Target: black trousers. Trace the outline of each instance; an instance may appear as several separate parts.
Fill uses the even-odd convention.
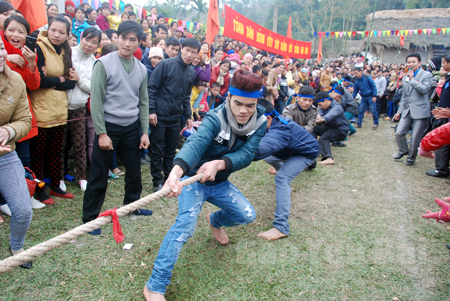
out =
[[[113,144],[114,150],[116,150],[122,161],[126,170],[125,179],[125,194],[123,204],[126,205],[139,199],[142,191],[140,157],[140,151],[139,147],[140,143],[139,124],[139,120],[128,126],[120,126],[106,122],[106,127],[107,133]],[[108,181],[108,171],[114,152],[113,150],[102,150],[99,146],[99,138],[96,134],[94,141],[90,172],[86,191],[84,196],[83,207],[83,222],[85,223],[97,218],[104,202]]]
[[[343,141],[347,135],[336,129],[327,129],[323,126],[315,126],[313,134],[315,137],[320,136],[318,143],[319,142],[320,153],[322,157],[322,161],[328,158],[332,158],[331,147],[330,143],[333,142]]]
[[[436,169],[440,173],[444,175],[449,174],[449,170],[450,150],[450,145],[446,145],[435,151],[435,165]],[[433,130],[445,124],[447,120],[434,120],[432,128]]]
[[[377,95],[377,103],[376,101],[378,116],[380,119],[381,115],[386,113],[386,97],[384,94],[382,97],[378,97]]]
[[[150,125],[151,132],[150,137],[151,146],[150,150],[151,154],[151,159],[150,163],[153,185],[156,186],[160,184],[163,184],[168,177],[173,167],[173,163],[176,153],[176,149],[178,145],[180,136],[180,122],[174,123],[168,123],[158,122],[156,126]]]

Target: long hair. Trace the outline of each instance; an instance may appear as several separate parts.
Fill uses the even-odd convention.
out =
[[[69,76],[69,71],[71,67],[72,69],[72,53],[71,48],[67,40],[61,44],[61,46],[64,50],[63,62],[64,64],[64,76],[67,77]],[[66,18],[62,17],[63,16],[58,15],[49,22],[49,29],[54,22],[61,22],[65,24],[66,26],[67,32],[68,37],[70,33],[70,25]]]

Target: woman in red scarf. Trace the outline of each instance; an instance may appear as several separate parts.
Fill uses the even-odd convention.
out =
[[[75,18],[75,5],[73,1],[65,1],[65,12],[71,16],[73,18]]]
[[[4,31],[0,31],[0,34],[5,48],[8,53],[6,64],[10,67],[10,69],[20,74],[28,90],[34,90],[39,89],[41,77],[36,67],[37,59],[35,52],[31,51],[28,47],[24,46],[26,38],[30,33],[30,25],[22,16],[16,15],[6,19],[4,23]],[[27,94],[30,106],[30,110],[32,115],[32,127],[28,134],[17,143],[16,144],[16,151],[24,167],[30,167],[30,139],[38,134],[38,130],[35,117],[31,108],[30,98]],[[32,205],[34,209],[45,207],[45,205],[37,201],[32,198]]]

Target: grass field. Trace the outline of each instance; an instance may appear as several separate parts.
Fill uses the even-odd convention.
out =
[[[320,166],[312,171],[305,171],[290,184],[293,188],[290,223],[291,235],[287,238],[269,243],[255,235],[271,228],[275,206],[275,189],[273,176],[267,173],[269,165],[260,161],[233,175],[230,179],[247,197],[256,209],[257,218],[253,224],[227,229],[231,244],[222,246],[214,240],[205,219],[207,213],[217,209],[207,203],[200,215],[197,230],[182,250],[167,293],[167,300],[450,300],[449,251],[444,244],[450,243],[450,236],[444,225],[420,217],[426,210],[439,211],[434,199],[448,196],[449,180],[426,177],[424,172],[435,167],[432,159],[418,158],[415,166],[406,167],[403,160],[396,161],[391,158],[397,151],[393,130],[388,122],[382,121],[378,130],[371,130],[370,120],[365,120],[364,127],[351,137],[346,148],[333,148],[336,166]],[[32,270],[18,269],[0,276],[0,300],[143,300],[141,291],[149,276],[160,245],[166,232],[174,222],[177,210],[176,199],[154,201],[148,208],[155,212],[152,217],[124,217],[121,223],[126,239],[117,246],[112,238],[112,224],[103,227],[101,236],[84,235],[72,243],[46,254],[35,261]],[[82,196],[75,184],[68,184],[69,191],[77,195],[74,200],[57,199],[56,205],[35,211],[25,246],[30,247],[71,229],[81,223]],[[123,178],[109,184],[104,210],[121,206],[123,194]],[[0,257],[8,257],[9,217],[2,228]],[[149,166],[143,166],[143,196],[152,193]],[[122,250],[123,243],[134,243],[130,251]]]

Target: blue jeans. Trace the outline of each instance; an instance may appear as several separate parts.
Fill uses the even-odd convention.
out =
[[[156,293],[165,294],[166,288],[170,283],[173,269],[183,246],[192,235],[194,233],[198,217],[205,201],[206,201],[222,209],[216,212],[212,213],[210,217],[211,225],[216,228],[243,225],[253,222],[256,217],[255,210],[242,193],[232,184],[228,180],[212,186],[207,186],[198,182],[190,185],[183,188],[182,192],[178,199],[179,212],[176,218],[176,222],[170,229],[166,235],[162,243],[157,257],[155,261],[152,274],[146,285],[149,290]],[[189,177],[183,177],[183,180]]]
[[[26,234],[32,219],[33,214],[31,204],[31,200],[27,184],[26,184],[24,168],[15,151],[0,156],[0,192],[5,199],[11,211],[12,216],[10,223],[10,246],[12,250],[20,250],[23,246]]]
[[[374,125],[378,125],[378,116],[376,102],[375,103],[371,100],[374,98],[370,96],[368,97],[362,97],[361,102],[359,106],[359,111],[357,125],[361,126],[364,116],[364,114],[367,108],[370,107],[372,113]]]
[[[290,182],[304,170],[312,164],[315,160],[306,158],[299,155],[290,157],[287,161],[280,159],[274,156],[270,156],[264,159],[264,161],[273,166],[277,170],[277,174],[275,175],[276,191],[276,202],[275,219],[272,226],[288,236],[289,234],[289,228],[288,219],[290,214],[291,202],[291,191]]]
[[[344,112],[347,120],[350,121],[354,116],[355,118],[355,115],[349,112],[346,111]],[[355,133],[356,131],[356,130],[350,122],[349,123],[349,129],[350,133]]]

